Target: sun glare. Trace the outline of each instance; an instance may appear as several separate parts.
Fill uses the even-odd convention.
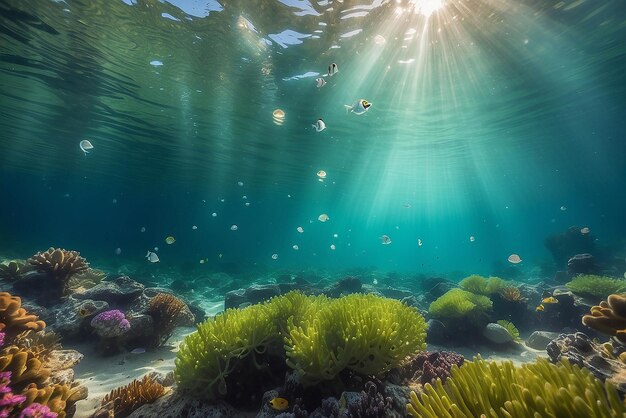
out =
[[[426,17],[428,17],[433,13],[443,7],[443,0],[409,0],[409,4],[412,5],[415,12],[423,15]]]

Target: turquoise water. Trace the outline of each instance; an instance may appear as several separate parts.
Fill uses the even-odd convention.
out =
[[[219,270],[233,265],[274,269],[328,269],[361,268],[459,276],[475,273],[530,277],[548,275],[564,266],[554,264],[543,243],[545,237],[573,226],[590,228],[597,245],[616,255],[625,247],[626,155],[624,119],[626,115],[626,7],[622,1],[445,1],[429,14],[437,2],[293,1],[21,1],[0,2],[0,256],[22,258],[52,246],[78,250],[96,266],[147,266],[146,252],[158,246],[159,269]],[[348,114],[343,106],[363,97],[374,104],[364,115]],[[315,82],[334,61],[340,70],[320,89]],[[311,126],[321,116],[328,128],[318,134]],[[95,147],[86,156],[78,146],[86,138]],[[519,253],[523,263],[511,266],[506,257]],[[277,124],[271,113],[282,108],[286,117]],[[383,233],[392,239],[391,245],[380,244]],[[172,246],[163,242],[168,235],[177,238]],[[322,182],[316,174],[320,169],[328,173]],[[317,220],[325,212],[329,222]]]

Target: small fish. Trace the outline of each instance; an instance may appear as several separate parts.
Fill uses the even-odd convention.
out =
[[[567,209],[567,207],[565,206],[561,206],[560,209],[562,211],[566,211]]]
[[[338,238],[338,234],[336,233],[334,233],[333,236],[334,238]]]
[[[336,248],[337,247],[333,244],[331,244],[330,247],[331,250],[335,250]]]
[[[230,227],[231,232],[232,231],[236,231],[238,230],[238,226],[234,224]]]
[[[321,179],[325,179],[327,175],[327,174],[324,170],[320,170],[315,174]]]
[[[200,264],[204,264],[206,262],[205,259],[200,259],[199,262]]]
[[[545,303],[549,304],[553,304],[558,303],[558,300],[552,296],[545,298],[542,300],[542,304]]]
[[[316,124],[312,124],[312,127],[317,131],[315,132],[320,132],[326,129],[326,125],[324,121],[320,118],[314,123]]]
[[[299,250],[299,246],[296,244],[297,245],[293,245],[292,248],[297,251]]]
[[[223,258],[223,254],[221,252],[219,255],[218,253],[218,258],[222,259]]]
[[[241,181],[238,181],[237,185],[240,187],[241,187],[245,184]]]
[[[470,242],[474,242],[475,241],[475,237],[474,236],[470,236],[469,239]]]
[[[508,261],[513,264],[517,264],[521,262],[522,260],[518,254],[512,254],[508,257]]]
[[[172,236],[167,236],[165,240],[166,244],[170,245],[176,242],[176,239]]]
[[[379,284],[378,283],[378,280],[377,279],[373,279],[373,280],[372,284],[375,285]]]
[[[364,99],[359,99],[352,105],[344,105],[344,106],[349,114],[351,112],[357,115],[361,115],[365,113],[372,105],[373,104]]]
[[[87,150],[91,150],[94,148],[92,144],[89,140],[81,140],[79,144],[80,149],[84,152],[85,156],[86,155],[90,152]]]
[[[245,205],[245,206],[249,207],[250,206],[250,202],[246,202]]]
[[[324,213],[320,215],[319,214],[318,220],[321,222],[325,222],[329,220],[330,219],[328,215]]]
[[[271,258],[274,260],[278,259],[278,254],[274,253],[276,254],[272,254]]]
[[[405,208],[411,208],[412,206],[411,204],[407,202],[408,203],[404,203],[403,206]]]
[[[535,310],[538,312],[543,312],[545,308],[544,305],[541,304],[537,306]]]
[[[192,228],[192,230],[196,230],[199,228],[195,225],[193,225]]]
[[[140,230],[141,234],[142,233],[146,232],[146,227],[141,227]]]
[[[217,217],[217,213],[214,212],[210,215],[213,217]]]
[[[590,231],[591,230],[587,227],[583,227],[580,231],[582,235],[588,234]]]
[[[304,229],[300,226],[296,228],[299,233],[303,233],[304,231]]]
[[[154,249],[155,252],[159,251],[159,247],[155,246]]]
[[[277,411],[284,411],[288,409],[289,407],[289,403],[287,399],[281,397],[277,397],[268,401],[268,405],[273,409]]]
[[[328,68],[328,76],[332,76],[339,72],[338,67],[336,63],[331,63]]]
[[[422,240],[418,238],[417,242],[419,247],[421,247],[423,245]]]
[[[146,349],[141,347],[137,348],[136,348],[130,351],[131,354],[144,354],[146,351]]]
[[[154,263],[156,263],[160,261],[159,258],[156,253],[149,251],[148,251],[145,257],[147,258],[149,262]]]
[[[322,78],[321,77],[316,79],[316,84],[317,88],[321,88],[325,86],[326,85],[326,81]]]
[[[118,247],[118,248],[115,249],[115,253],[116,255],[120,255],[122,253],[122,249]]]
[[[380,237],[381,243],[381,244],[386,245],[388,245],[392,243],[392,242],[391,238],[387,235],[383,235]]]

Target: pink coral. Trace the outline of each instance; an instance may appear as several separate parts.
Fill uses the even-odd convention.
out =
[[[38,403],[33,403],[24,409],[21,413],[19,418],[57,418],[58,414],[50,410],[48,406],[42,405]]]

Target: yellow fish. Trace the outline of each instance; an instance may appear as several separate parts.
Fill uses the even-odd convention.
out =
[[[546,303],[551,304],[558,303],[558,300],[555,298],[551,296],[550,297],[544,298],[542,301],[542,303]]]
[[[541,304],[537,306],[536,309],[537,312],[541,312],[544,311],[545,307],[544,309],[544,305]]]
[[[176,239],[172,236],[168,236],[165,240],[166,244],[170,245],[176,242]]]
[[[289,405],[289,403],[287,399],[281,397],[277,397],[272,399],[268,402],[269,406],[275,410],[280,411],[284,411],[288,409]]]

